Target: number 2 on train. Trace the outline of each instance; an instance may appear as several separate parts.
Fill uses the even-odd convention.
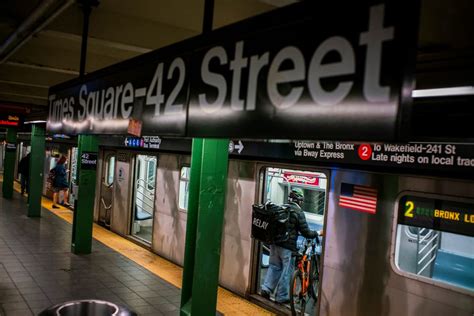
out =
[[[405,204],[406,208],[404,216],[407,217],[413,218],[415,216],[413,215],[414,203],[411,201],[407,201]]]

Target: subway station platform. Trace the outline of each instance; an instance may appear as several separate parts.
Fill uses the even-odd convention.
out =
[[[180,291],[182,269],[178,266],[123,238],[99,226],[94,224],[93,252],[89,255],[76,255],[71,253],[71,230],[72,212],[66,208],[52,209],[50,201],[43,198],[42,218],[30,218],[26,216],[27,198],[15,192],[12,200],[0,199],[0,316],[35,315],[48,306],[73,299],[104,299],[127,307],[141,315],[179,315]],[[233,315],[270,315],[271,313],[243,299],[224,289],[219,288],[218,301],[218,314]]]

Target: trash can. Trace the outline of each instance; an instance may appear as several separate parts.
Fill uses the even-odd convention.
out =
[[[38,316],[110,316],[114,315],[119,316],[137,316],[136,313],[122,306],[120,306],[114,303],[101,300],[91,299],[89,300],[81,300],[69,301],[54,305],[42,311]]]

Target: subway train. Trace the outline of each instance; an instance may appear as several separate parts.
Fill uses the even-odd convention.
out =
[[[219,280],[220,285],[278,313],[290,313],[288,308],[274,304],[260,296],[260,287],[268,268],[268,248],[251,237],[252,204],[269,201],[283,204],[292,188],[300,188],[304,194],[303,210],[311,228],[325,231],[322,246],[318,251],[322,254],[319,297],[308,310],[310,315],[472,315],[474,310],[474,182],[469,174],[444,172],[441,168],[419,172],[405,168],[336,164],[299,158],[287,154],[301,150],[312,159],[320,144],[328,156],[359,154],[366,144],[331,142],[318,142],[308,141],[267,142],[230,140],[228,175]],[[179,265],[183,264],[185,243],[191,140],[150,137],[139,137],[101,137],[97,176],[94,221]],[[68,156],[70,183],[73,190],[76,175],[77,147],[75,139],[49,138],[46,147],[45,176],[54,165],[56,156]],[[403,151],[433,151],[445,152],[457,151],[458,157],[470,150],[470,145],[430,144],[402,145],[378,144],[370,145],[374,159],[377,148],[384,145],[388,156],[391,146],[396,146]],[[344,198],[362,187],[376,192],[376,203],[356,203],[348,206]],[[28,151],[29,141],[25,137],[17,147],[18,162]],[[400,161],[400,153],[391,154],[390,158],[396,166]],[[442,210],[448,214],[430,221],[427,215],[438,216]],[[459,222],[450,221],[448,217],[457,212]],[[44,195],[50,197],[44,177]]]
[[[320,163],[313,163],[277,158],[278,154],[258,158],[238,153],[235,147],[242,146],[261,148],[265,146],[276,148],[314,147],[315,142],[289,142],[284,144],[232,141],[228,149],[232,151],[229,161],[225,215],[221,251],[219,282],[224,288],[285,313],[285,307],[277,307],[259,296],[260,286],[268,267],[268,248],[251,237],[252,204],[270,201],[278,204],[285,203],[289,190],[298,186],[304,193],[303,211],[312,229],[324,230],[319,298],[311,312],[320,315],[471,315],[474,311],[474,215],[474,182],[468,178],[437,177],[429,174],[410,174],[385,168],[347,168]],[[190,140],[184,140],[183,150],[132,148],[102,145],[99,157],[94,220],[114,232],[131,239],[179,265],[183,264],[185,243],[187,199],[190,169]],[[440,208],[450,209],[457,208],[466,219],[459,227],[440,224],[434,226],[420,213],[422,209],[428,213]],[[368,188],[377,193],[375,206],[356,204],[348,207],[342,200],[349,185],[349,190]],[[335,143],[345,155],[354,150],[354,144]],[[406,221],[404,216],[413,203],[416,217]],[[161,145],[179,143],[180,140],[164,139]],[[442,150],[449,150],[449,145],[442,145]],[[395,153],[393,161],[401,161]]]

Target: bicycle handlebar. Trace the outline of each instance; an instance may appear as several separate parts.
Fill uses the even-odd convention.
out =
[[[303,254],[304,253],[311,247],[315,247],[317,244],[318,246],[320,245],[320,241],[318,236],[317,236],[313,238],[306,238],[304,242],[303,243],[302,248],[299,250],[303,250]]]
[[[317,245],[320,245],[319,233],[315,236],[314,240],[315,239]]]
[[[320,245],[319,233],[313,238],[306,238],[306,242],[309,246],[314,240],[316,245]]]

